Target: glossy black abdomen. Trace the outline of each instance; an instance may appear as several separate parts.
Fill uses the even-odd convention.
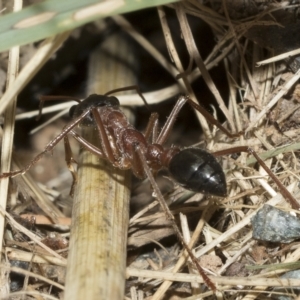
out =
[[[213,155],[201,149],[195,148],[188,148],[181,151],[172,158],[169,165],[169,171],[174,179],[185,188],[196,192],[205,193],[218,196],[226,196],[227,191],[226,188],[226,182],[225,175],[220,165]]]

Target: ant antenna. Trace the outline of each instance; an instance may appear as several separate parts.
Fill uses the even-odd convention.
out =
[[[141,92],[138,86],[136,85],[131,85],[133,86],[124,87],[115,89],[104,94],[106,96],[113,94],[118,92],[131,90],[135,90],[140,97],[143,101],[148,110],[151,111],[150,107],[145,98]]]
[[[36,118],[37,122],[39,120],[42,114],[42,111],[44,104],[45,101],[60,100],[64,100],[71,101],[71,100],[75,101],[79,103],[81,103],[81,100],[78,98],[70,96],[54,95],[41,95],[38,97],[40,101],[39,108],[39,113],[37,117]]]

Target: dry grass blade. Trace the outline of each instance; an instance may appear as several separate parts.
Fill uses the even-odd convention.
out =
[[[238,284],[243,285],[252,285],[261,284],[266,287],[272,286],[276,286],[280,287],[282,286],[286,287],[293,286],[297,286],[300,280],[296,279],[267,279],[262,277],[256,278],[245,278],[239,279],[232,277],[225,277],[227,276],[219,277],[215,276],[210,278],[216,282],[224,285],[234,285]],[[153,278],[172,281],[185,282],[193,283],[194,282],[203,283],[203,279],[196,275],[183,273],[178,273],[176,274],[172,273],[155,271],[147,270],[139,270],[127,268],[127,275],[130,276],[142,277],[149,278]]]
[[[0,113],[2,113],[5,109],[8,104],[14,97],[20,93],[20,92],[26,85],[30,80],[40,69],[45,63],[56,51],[69,36],[70,32],[66,32],[57,36],[49,38],[48,40],[44,41],[37,52],[22,70],[15,80],[14,84],[9,87],[3,95],[1,99],[0,106]]]
[[[16,97],[10,102],[7,108],[4,115],[5,119],[3,126],[2,140],[1,157],[1,162],[0,173],[9,172],[11,164],[12,156],[12,152],[15,123]],[[10,50],[9,55],[9,64],[7,73],[9,74],[7,81],[7,88],[12,87],[19,70],[19,47],[15,47]],[[0,182],[0,196],[1,194],[0,206],[5,209],[8,195],[8,191],[9,179],[7,178]],[[0,240],[2,241],[4,232],[4,215],[0,215]],[[19,11],[22,7],[22,1],[15,1],[14,11]],[[0,247],[0,252],[2,252],[2,242]]]
[[[295,74],[294,74],[290,80],[282,87],[281,91],[277,93],[275,97],[269,101],[269,102],[263,109],[249,125],[248,129],[247,127],[247,132],[252,130],[257,124],[269,111],[282,97],[288,93],[288,92],[297,81],[299,80],[300,76],[300,70]]]
[[[130,179],[130,173],[116,169],[108,162],[101,160],[89,152],[82,150],[78,174],[79,179],[76,187],[73,207],[72,226],[66,283],[65,299],[123,299],[125,283],[126,245],[129,213]],[[133,64],[132,54],[126,40],[119,36],[112,36],[90,57],[88,93],[95,93],[102,94],[116,88],[132,85],[135,81],[131,69],[127,67]],[[99,137],[95,129],[86,129],[82,132],[83,137],[95,145],[99,145]]]
[[[178,53],[175,46],[174,41],[173,43],[171,32],[169,28],[164,10],[162,7],[158,7],[158,12],[164,35],[169,52],[172,59],[175,63],[176,67],[181,75],[182,75],[182,83],[180,79],[179,82],[184,88],[187,92],[191,98],[192,100],[196,102],[196,97],[187,78],[187,77]],[[205,136],[210,137],[211,133],[206,119],[199,113],[196,114],[198,118]]]
[[[40,246],[55,257],[59,259],[61,259],[62,262],[65,263],[65,259],[58,254],[50,248],[40,241],[40,238],[20,224],[13,219],[13,217],[1,208],[0,207],[0,212],[7,217],[9,221],[12,225],[14,227],[21,232],[22,232],[29,237],[29,238]]]
[[[201,73],[207,85],[216,99],[218,103],[220,108],[226,117],[229,123],[232,130],[235,130],[233,122],[228,110],[224,103],[224,102],[221,96],[210,75],[205,66],[199,51],[198,50],[193,36],[190,27],[188,23],[186,14],[184,11],[182,6],[179,4],[175,5],[177,14],[184,40],[190,56],[195,62]]]

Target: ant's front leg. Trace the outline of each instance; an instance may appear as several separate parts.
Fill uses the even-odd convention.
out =
[[[77,171],[74,168],[73,164],[75,163],[77,164],[76,160],[74,159],[72,150],[70,144],[68,136],[65,136],[64,139],[65,158],[65,159],[68,168],[71,173],[73,179],[71,187],[69,194],[72,198],[73,196],[75,187],[78,181]]]
[[[95,146],[86,140],[77,133],[74,131],[72,130],[68,133],[71,135],[72,135],[75,140],[82,146],[90,152],[95,155],[99,157],[100,158],[107,159],[103,153],[103,151],[99,148]]]
[[[34,158],[32,160],[29,164],[22,169],[21,170],[0,174],[0,179],[2,178],[13,177],[25,173],[34,165],[47,153],[53,150],[56,145],[75,127],[86,117],[86,115],[90,113],[90,111],[86,111],[80,115],[74,122],[64,127],[63,131],[59,134],[52,140],[46,145],[45,149]]]
[[[75,187],[77,183],[78,178],[77,173],[74,169],[72,163],[77,163],[73,157],[72,151],[70,145],[68,137],[66,136],[64,140],[65,150],[65,158],[68,168],[72,174],[73,180],[70,192],[70,194],[71,198],[74,194]],[[108,158],[106,157],[101,149],[95,146],[89,142],[77,133],[74,131],[72,129],[69,133],[80,145],[93,154],[100,158],[108,160]]]

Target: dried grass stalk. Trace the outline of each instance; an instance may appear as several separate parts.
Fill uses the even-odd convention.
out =
[[[65,299],[123,299],[125,283],[126,252],[129,202],[130,190],[130,172],[117,170],[108,162],[102,160],[83,149],[80,160],[78,174],[79,180],[75,193],[73,212],[73,218],[67,272]],[[93,93],[102,94],[115,88],[133,85],[135,76],[129,66],[133,63],[133,57],[125,39],[119,36],[112,36],[102,46],[93,53],[90,60],[88,94]],[[83,131],[82,135],[93,144],[99,145],[97,133],[93,128],[88,128]]]

